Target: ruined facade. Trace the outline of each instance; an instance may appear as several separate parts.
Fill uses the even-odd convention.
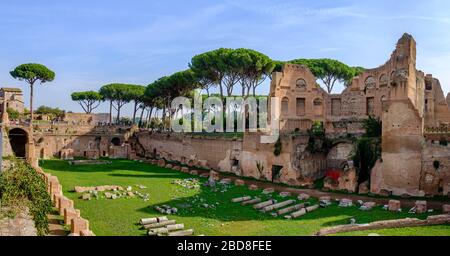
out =
[[[79,114],[69,114],[66,125],[58,124],[38,125],[34,127],[34,156],[42,158],[57,156],[66,159],[78,156],[92,158],[105,156],[133,158],[137,156],[151,158],[162,158],[204,168],[208,168],[254,178],[293,185],[307,186],[324,177],[329,169],[340,173],[340,178],[326,183],[329,188],[357,192],[360,186],[357,171],[350,160],[354,147],[354,139],[365,133],[361,122],[371,116],[379,118],[382,122],[382,150],[381,157],[370,172],[370,185],[364,180],[365,190],[369,185],[371,193],[415,196],[438,195],[450,195],[450,95],[445,97],[439,81],[432,76],[416,69],[416,41],[406,33],[398,42],[389,60],[380,67],[366,70],[352,81],[341,94],[329,94],[317,85],[317,79],[306,66],[286,64],[280,72],[273,72],[269,96],[280,98],[280,141],[276,144],[261,144],[262,133],[245,132],[242,138],[210,137],[180,134],[156,133],[112,126],[98,126],[94,118]],[[313,125],[320,123],[324,131],[323,138],[316,138],[310,132]],[[3,151],[12,153],[11,144],[7,138]],[[275,145],[281,149],[279,154],[274,153]]]

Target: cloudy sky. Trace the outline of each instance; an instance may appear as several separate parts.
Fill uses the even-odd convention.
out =
[[[450,1],[379,0],[375,1],[345,0],[322,1],[280,0],[166,0],[162,1],[130,0],[79,0],[65,1],[1,0],[0,5],[0,86],[19,87],[28,95],[28,86],[23,82],[13,80],[8,72],[19,64],[33,62],[44,64],[56,72],[57,76],[54,82],[38,87],[35,93],[37,106],[46,105],[73,111],[82,111],[78,105],[70,100],[70,92],[84,90],[96,90],[106,83],[117,82],[147,85],[160,77],[186,68],[193,55],[221,47],[239,48],[243,47],[258,50],[277,60],[287,60],[297,58],[320,58],[325,57],[338,59],[350,65],[372,68],[383,64],[389,57],[397,41],[405,31],[412,34],[418,43],[418,68],[440,79],[446,93],[450,91]],[[268,84],[260,87],[260,93],[268,93]],[[107,112],[108,108],[105,103],[98,111]]]

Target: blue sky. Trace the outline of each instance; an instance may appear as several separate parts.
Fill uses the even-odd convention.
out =
[[[287,0],[198,0],[186,1],[102,0],[52,1],[48,0],[32,1],[1,0],[0,8],[0,86],[21,87],[28,96],[28,86],[23,82],[13,80],[9,75],[9,71],[19,64],[33,62],[45,64],[56,72],[57,76],[54,82],[37,87],[36,93],[36,106],[45,105],[76,111],[82,111],[78,105],[70,100],[70,93],[74,91],[97,89],[102,85],[112,82],[132,83],[146,85],[161,77],[186,68],[192,56],[199,53],[221,47],[237,48],[242,47],[258,50],[277,60],[287,60],[297,58],[336,58],[348,64],[371,68],[383,64],[389,57],[397,41],[405,31],[412,34],[418,43],[418,68],[440,79],[445,93],[450,92],[450,1],[394,1],[390,0],[372,1],[351,0],[315,1]],[[260,93],[268,93],[268,84],[259,89]],[[99,111],[108,112],[108,104],[103,104]],[[130,112],[131,106],[125,111]]]

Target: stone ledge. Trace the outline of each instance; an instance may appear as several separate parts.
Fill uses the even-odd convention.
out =
[[[426,220],[422,220],[415,218],[410,218],[393,220],[379,221],[366,224],[357,224],[343,225],[325,228],[322,229],[314,235],[321,236],[333,234],[350,232],[359,231],[374,230],[394,228],[414,227],[423,226],[450,224],[450,214],[444,214],[440,215],[429,216]]]

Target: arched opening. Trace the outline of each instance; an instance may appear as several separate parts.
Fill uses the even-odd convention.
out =
[[[111,141],[111,143],[115,146],[120,146],[121,143],[120,138],[116,137],[114,137]]]
[[[19,128],[15,128],[11,130],[10,130],[8,134],[11,147],[13,152],[15,156],[21,158],[25,158],[26,156],[26,146],[28,143],[28,136],[27,132]]]

